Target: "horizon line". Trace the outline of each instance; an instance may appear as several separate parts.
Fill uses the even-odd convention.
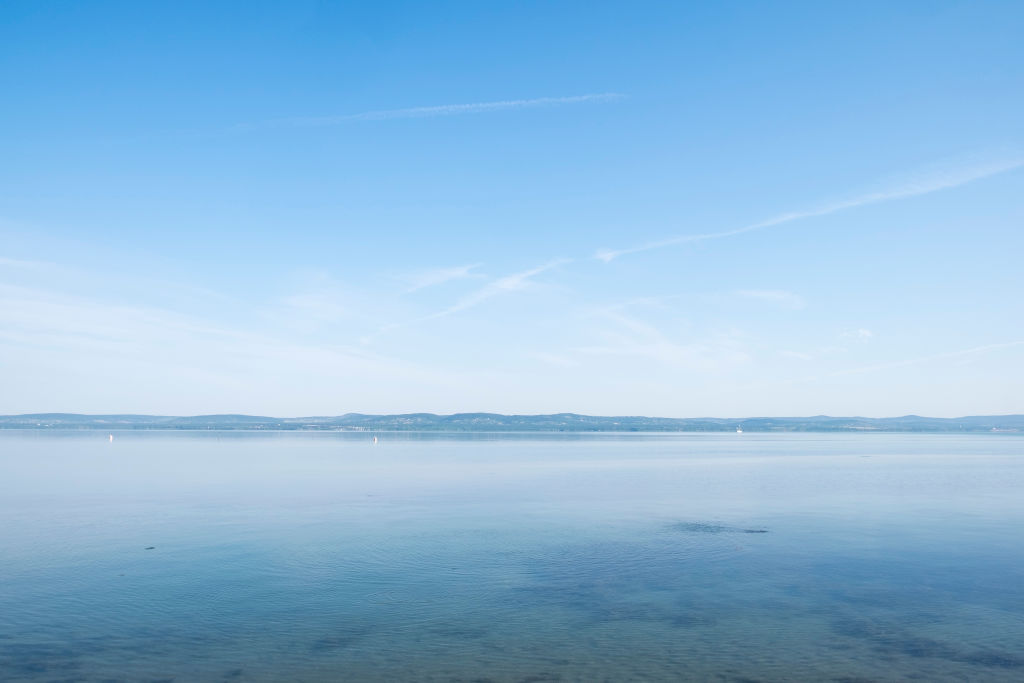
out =
[[[833,419],[850,419],[883,420],[909,418],[945,420],[1002,417],[1024,417],[1024,413],[984,414],[961,415],[949,417],[930,416],[913,413],[876,417],[860,415],[831,415],[822,413],[813,415],[750,415],[742,417],[721,417],[709,415],[699,416],[676,417],[636,414],[603,415],[569,412],[539,413],[506,413],[487,411],[463,411],[448,413],[436,413],[424,411],[413,412],[375,413],[349,412],[331,415],[319,415],[275,416],[243,413],[210,413],[187,415],[170,415],[143,413],[87,413],[65,412],[43,412],[0,414],[0,419],[51,416],[67,416],[93,418],[120,417],[182,419],[241,417],[247,418],[277,420],[332,419],[353,416],[377,418],[419,416],[450,417],[473,415],[484,415],[504,417],[548,417],[567,416],[602,419],[708,420],[748,420],[781,419],[791,420],[828,418]]]

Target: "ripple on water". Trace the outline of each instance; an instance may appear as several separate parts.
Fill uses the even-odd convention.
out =
[[[681,522],[670,525],[669,528],[676,531],[690,533],[717,534],[763,534],[768,533],[768,530],[763,528],[752,528],[731,526],[707,522],[697,521],[699,522]]]

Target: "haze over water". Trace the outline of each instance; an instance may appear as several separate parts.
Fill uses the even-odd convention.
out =
[[[616,680],[1020,680],[1024,675],[1024,495],[1024,439],[1019,435],[794,434],[562,435],[381,435],[376,447],[368,434],[115,433],[21,432],[0,435],[0,681],[105,680],[252,681],[285,680],[569,681]]]

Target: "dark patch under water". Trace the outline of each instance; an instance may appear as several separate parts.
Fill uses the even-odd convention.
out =
[[[885,655],[903,655],[915,658],[934,658],[987,667],[1018,668],[1024,667],[1024,657],[1017,654],[990,649],[972,649],[959,644],[916,635],[904,628],[894,625],[881,624],[861,619],[844,619],[836,621],[833,625],[833,629],[837,634],[870,642],[878,653]]]

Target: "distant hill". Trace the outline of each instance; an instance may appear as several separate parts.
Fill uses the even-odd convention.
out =
[[[506,415],[491,413],[463,413],[448,415],[417,413],[394,415],[372,415],[353,413],[331,417],[280,418],[243,415],[207,415],[186,417],[134,415],[90,415],[59,413],[0,416],[0,429],[232,430],[375,431],[519,432],[714,432],[735,431],[738,426],[749,432],[1006,432],[1024,431],[1024,415],[974,416],[955,418],[931,418],[912,415],[887,418],[837,417],[666,418],[635,416],[605,417],[565,413],[546,415]]]

